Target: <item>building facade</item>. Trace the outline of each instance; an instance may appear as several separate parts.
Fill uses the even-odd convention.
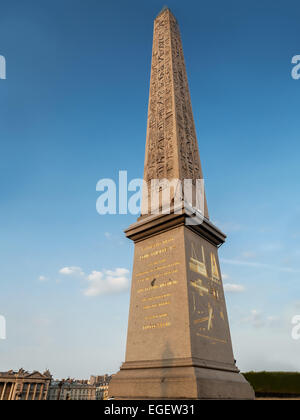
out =
[[[96,400],[96,386],[72,380],[63,380],[61,381],[52,381],[50,387],[49,386],[48,400]]]
[[[111,375],[105,374],[106,375],[92,376],[90,378],[89,383],[95,385],[96,389],[96,400],[107,400],[108,398],[109,383],[110,383],[112,377]]]
[[[52,378],[50,372],[47,370],[42,374],[36,371],[30,373],[22,369],[17,372],[11,370],[7,372],[0,372],[0,400],[46,400],[48,395],[49,386]]]

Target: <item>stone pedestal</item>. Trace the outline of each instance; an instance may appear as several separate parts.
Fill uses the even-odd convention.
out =
[[[222,281],[218,257],[218,248],[225,240],[225,235],[221,232],[206,219],[201,225],[190,226],[186,225],[186,215],[171,214],[141,219],[126,231],[126,235],[135,242],[135,249],[127,343],[126,360],[117,375],[113,377],[109,390],[109,396],[118,399],[254,399],[254,392],[236,367],[233,354]]]

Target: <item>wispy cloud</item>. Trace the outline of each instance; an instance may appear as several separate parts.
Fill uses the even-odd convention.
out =
[[[264,320],[262,312],[255,309],[253,311],[252,309],[250,316],[244,319],[243,321],[247,323],[249,323],[255,328],[260,328],[264,326],[265,324],[265,320]]]
[[[256,268],[262,268],[275,270],[285,272],[300,274],[300,270],[298,270],[288,267],[284,267],[256,262],[251,262],[247,261],[230,259],[226,259],[222,258],[221,261],[222,263],[232,265],[240,266],[244,266]]]
[[[256,257],[256,254],[254,252],[250,251],[245,251],[242,253],[242,257],[247,259],[251,259]]]
[[[253,309],[250,314],[251,315],[247,317],[242,320],[244,323],[248,323],[252,325],[255,328],[259,328],[266,327],[271,328],[278,327],[280,324],[281,320],[279,316],[265,316],[262,311],[257,310]]]
[[[283,246],[282,245],[280,242],[269,242],[271,243],[266,243],[261,245],[260,248],[262,252],[272,252],[281,250]]]
[[[47,281],[47,277],[43,276],[45,275],[40,275],[42,276],[39,276],[38,280],[41,282],[46,282]]]
[[[105,294],[116,293],[123,292],[129,288],[129,270],[122,268],[118,268],[115,270],[93,271],[87,278],[89,285],[84,291],[84,295],[89,297],[93,297]]]
[[[280,317],[276,316],[268,316],[267,319],[267,323],[268,325],[274,327],[272,326],[277,326],[280,321]]]
[[[295,301],[294,305],[296,309],[300,310],[300,300],[296,302]]]
[[[222,230],[227,233],[232,232],[237,232],[242,230],[243,228],[243,226],[237,223],[233,222],[218,222],[218,220],[215,224],[221,228],[221,230]]]
[[[224,291],[228,293],[241,293],[245,291],[245,287],[242,285],[238,284],[234,284],[226,283],[228,284],[224,284]]]

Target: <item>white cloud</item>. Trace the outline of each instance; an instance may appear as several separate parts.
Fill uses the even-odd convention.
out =
[[[112,235],[111,233],[107,232],[105,232],[104,235],[107,239],[110,239]]]
[[[222,273],[222,279],[224,280],[228,280],[230,277],[228,274],[224,273]]]
[[[224,283],[224,291],[228,293],[240,293],[245,291],[245,287],[243,285],[235,284],[226,283],[225,285]]]
[[[45,276],[41,275],[41,277],[40,275],[38,279],[40,282],[44,282],[48,280],[47,279]]]
[[[128,289],[129,287],[129,270],[122,268],[118,268],[113,271],[111,270],[98,271],[94,271],[89,275],[87,276],[88,286],[84,291],[84,295],[89,297],[93,297],[105,294],[119,293]]]
[[[65,267],[59,270],[59,273],[63,275],[70,276],[78,275],[83,277],[84,273],[80,267],[74,266],[70,266],[72,267]]]

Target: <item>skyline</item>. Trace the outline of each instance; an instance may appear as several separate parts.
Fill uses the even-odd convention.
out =
[[[7,320],[7,339],[0,342],[0,369],[50,370],[57,377],[85,377],[99,372],[115,373],[125,357],[125,351],[133,245],[124,237],[123,230],[137,218],[132,215],[100,216],[96,211],[96,183],[103,178],[117,179],[119,170],[127,170],[129,179],[142,177],[144,163],[153,20],[162,7],[158,0],[141,6],[138,2],[106,4],[91,0],[84,5],[78,0],[61,4],[56,0],[43,7],[36,1],[27,2],[26,7],[15,0],[4,6],[0,20],[0,52],[7,60],[7,80],[0,80],[0,117],[2,154],[0,160],[2,188],[1,205],[2,216],[0,313]],[[169,1],[169,6],[180,24],[200,153],[206,185],[208,207],[212,221],[228,235],[227,242],[219,249],[235,356],[241,370],[300,370],[298,357],[300,342],[291,339],[292,317],[300,313],[299,282],[299,224],[300,202],[297,193],[299,143],[297,130],[299,82],[291,77],[292,59],[298,52],[300,6],[294,1],[273,5],[271,1],[247,2],[246,9],[236,1],[218,2],[218,8],[190,0],[194,13],[179,1]],[[277,205],[283,202],[284,211]]]

